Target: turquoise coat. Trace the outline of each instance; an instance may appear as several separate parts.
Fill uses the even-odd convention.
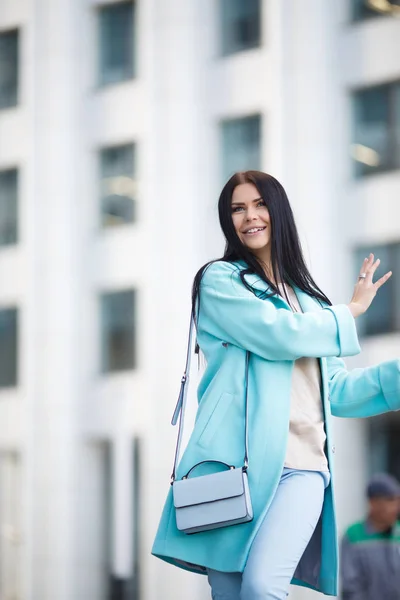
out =
[[[322,306],[316,300],[295,288],[303,313],[293,313],[285,299],[276,295],[265,300],[259,297],[268,287],[255,275],[246,276],[257,295],[246,289],[238,276],[243,263],[216,262],[209,267],[202,280],[198,331],[198,342],[208,364],[198,389],[199,405],[194,429],[178,466],[177,477],[181,477],[194,465],[202,460],[215,459],[240,467],[243,463],[244,449],[244,374],[246,349],[251,352],[249,371],[249,482],[254,514],[253,522],[191,535],[181,533],[176,527],[171,488],[168,494],[152,551],[155,556],[182,568],[205,574],[207,568],[228,572],[243,572],[253,540],[273,498],[280,479],[285,459],[288,432],[293,362],[300,357],[319,357],[322,377],[322,394],[327,440],[326,451],[332,480],[326,490],[321,518],[297,568],[292,583],[309,587],[329,595],[337,595],[338,550],[334,500],[334,449],[331,427],[331,415],[339,417],[367,417],[400,408],[400,360],[392,360],[373,367],[348,371],[340,357],[359,354],[360,350],[354,319],[346,305]],[[206,464],[200,474],[216,469],[210,464]]]

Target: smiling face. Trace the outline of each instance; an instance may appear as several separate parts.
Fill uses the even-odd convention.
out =
[[[271,227],[269,213],[265,203],[257,189],[252,183],[244,183],[236,186],[232,196],[232,220],[237,234],[240,240],[252,253],[268,264],[270,257]]]

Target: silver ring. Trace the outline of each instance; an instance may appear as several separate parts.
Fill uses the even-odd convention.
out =
[[[366,273],[360,273],[359,278],[360,279],[365,279],[367,275]]]

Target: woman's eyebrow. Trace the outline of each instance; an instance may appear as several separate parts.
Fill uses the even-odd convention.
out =
[[[242,202],[232,202],[231,206],[242,206],[246,203]],[[262,197],[259,197],[253,200],[252,201],[253,203],[262,200]]]

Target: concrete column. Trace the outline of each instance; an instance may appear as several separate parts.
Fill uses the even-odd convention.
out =
[[[336,251],[341,242],[340,231],[331,226],[337,210],[337,196],[339,188],[336,175],[337,171],[338,139],[337,135],[338,109],[335,51],[335,8],[329,3],[322,3],[317,0],[309,0],[299,3],[294,0],[286,0],[281,3],[283,35],[282,53],[285,82],[282,101],[285,108],[285,126],[283,132],[285,139],[284,166],[286,188],[293,205],[307,256],[311,258],[311,269],[318,283],[328,293],[333,290],[332,277]]]
[[[158,499],[167,495],[173,457],[176,430],[168,426],[172,406],[177,393],[185,359],[185,346],[190,314],[190,289],[196,267],[200,266],[199,249],[207,234],[205,227],[198,225],[203,222],[204,206],[211,207],[207,164],[208,156],[204,140],[207,136],[205,119],[207,84],[205,75],[210,48],[207,39],[211,5],[210,1],[199,3],[182,0],[153,0],[147,8],[149,34],[147,52],[152,58],[149,62],[149,105],[153,107],[149,135],[151,142],[149,183],[147,216],[151,233],[147,256],[151,258],[152,267],[149,271],[149,284],[153,293],[148,308],[150,317],[148,323],[149,345],[145,355],[148,368],[146,378],[150,399],[153,404],[153,420],[148,443],[144,449],[143,479],[148,503],[144,508],[144,518],[155,525],[162,510]],[[144,565],[143,581],[149,598],[193,599],[206,597],[204,580],[154,559]],[[145,541],[145,550],[150,550],[155,530]],[[154,365],[158,375],[154,379]]]
[[[75,486],[74,467],[77,444],[75,415],[79,394],[79,331],[78,314],[80,285],[79,270],[80,236],[79,151],[79,115],[80,85],[78,73],[80,44],[77,8],[80,3],[69,0],[35,0],[32,7],[33,49],[35,54],[33,86],[31,90],[32,122],[35,143],[32,151],[34,192],[31,199],[35,207],[30,213],[31,239],[35,249],[32,267],[30,298],[36,313],[31,315],[35,322],[30,343],[35,353],[31,371],[34,375],[29,398],[32,420],[30,441],[32,454],[31,479],[35,486],[31,493],[31,587],[30,600],[71,600],[74,596],[74,547],[81,532],[75,532],[75,506],[78,496]]]

